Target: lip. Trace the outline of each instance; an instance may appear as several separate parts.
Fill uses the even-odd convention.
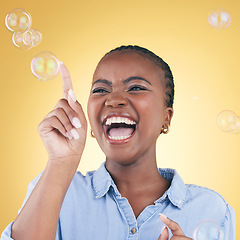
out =
[[[104,116],[103,121],[103,130],[105,136],[107,140],[110,144],[123,144],[129,142],[134,136],[138,127],[138,123],[130,114],[126,113],[122,113],[112,112],[113,113],[108,113],[108,114]],[[105,124],[108,118],[112,118],[110,117],[122,117],[127,118],[135,122],[136,122],[136,126],[135,130],[132,135],[127,138],[122,140],[118,140],[110,139],[107,134],[105,129],[104,128],[106,128],[106,126]]]

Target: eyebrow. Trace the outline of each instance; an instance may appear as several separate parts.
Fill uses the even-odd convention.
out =
[[[124,84],[125,84],[131,81],[136,80],[141,80],[146,82],[151,85],[152,85],[149,81],[141,77],[136,76],[132,76],[122,81]],[[92,86],[97,83],[102,83],[106,84],[110,86],[112,86],[112,82],[108,80],[104,79],[100,79],[96,80],[93,84],[92,82]]]

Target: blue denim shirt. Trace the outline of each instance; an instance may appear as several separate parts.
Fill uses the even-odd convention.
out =
[[[193,231],[198,223],[205,220],[213,220],[223,228],[225,240],[235,240],[235,230],[236,218],[233,208],[217,193],[212,190],[200,186],[184,184],[181,178],[175,170],[171,169],[159,169],[160,174],[165,178],[171,182],[171,186],[162,197],[156,200],[153,205],[146,207],[136,219],[132,209],[127,199],[122,197],[113,181],[104,164],[97,170],[89,172],[84,177],[80,172],[76,172],[68,190],[62,205],[58,225],[56,237],[57,240],[75,240],[79,239],[86,240],[126,240],[157,240],[160,235],[163,224],[158,215],[162,213],[179,224],[186,236],[193,238]],[[29,184],[27,195],[23,205],[24,205],[40,177],[40,175]],[[1,240],[10,240],[12,222],[2,234]]]

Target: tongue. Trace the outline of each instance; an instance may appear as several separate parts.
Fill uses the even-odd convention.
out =
[[[134,130],[133,128],[125,128],[119,127],[121,128],[114,128],[110,129],[109,134],[111,137],[115,137],[128,136],[132,134]]]

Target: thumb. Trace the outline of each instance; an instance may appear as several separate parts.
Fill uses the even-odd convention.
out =
[[[168,228],[164,225],[161,231],[161,233],[158,239],[159,240],[168,240],[169,238],[169,233]]]

